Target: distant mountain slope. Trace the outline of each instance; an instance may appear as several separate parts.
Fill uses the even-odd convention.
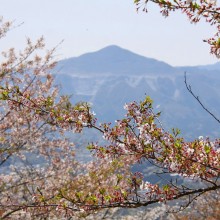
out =
[[[112,122],[113,125],[115,120],[123,118],[125,114],[124,104],[133,101],[140,101],[148,94],[154,101],[154,112],[162,111],[161,119],[164,129],[171,132],[171,128],[179,128],[183,137],[188,140],[194,139],[201,135],[213,138],[220,137],[220,126],[201,107],[194,98],[190,95],[185,86],[184,81],[184,72],[186,72],[188,81],[196,95],[198,95],[207,108],[220,118],[220,71],[213,70],[197,67],[173,67],[163,62],[141,56],[129,51],[116,46],[110,46],[98,51],[85,54],[81,56],[60,61],[55,71],[56,75],[55,78],[57,83],[62,85],[62,93],[67,94],[73,94],[72,98],[72,102],[86,101],[92,103],[92,110],[95,112],[99,122]],[[87,161],[92,158],[85,146],[90,142],[97,142],[104,145],[102,135],[92,130],[84,130],[83,134],[71,134],[70,137],[73,141],[75,145],[77,158],[82,161]],[[143,171],[145,180],[154,183],[162,182],[160,178],[156,177],[154,172],[160,172],[145,162],[133,167],[132,171]],[[180,178],[177,182],[181,183]]]
[[[197,66],[198,68],[210,70],[220,70],[220,62],[218,62],[214,64],[205,65]]]
[[[146,74],[159,73],[157,74],[166,73],[171,74],[175,68],[163,62],[151,58],[147,58],[116,46],[109,46],[105,48],[95,52],[85,54],[75,58],[71,58],[64,60],[62,60],[59,64],[62,74],[67,72],[72,73],[84,73],[109,74],[109,73],[117,75],[120,74],[120,75],[124,74],[128,75],[135,74],[139,75],[142,74]]]
[[[184,84],[184,72],[187,72],[188,81],[196,95],[198,95],[207,108],[211,110],[216,116],[220,118],[220,70],[210,70],[199,67],[173,67],[163,62],[141,56],[129,51],[116,46],[110,46],[98,51],[85,54],[81,56],[60,61],[56,70],[56,82],[62,85],[62,93],[67,94],[73,94],[72,98],[72,102],[85,101],[93,103],[93,109],[97,114],[97,118],[103,121],[114,121],[123,117],[125,113],[123,109],[124,104],[131,101],[143,99],[145,95],[149,95],[153,98],[155,105],[155,111],[162,111],[162,115],[161,119],[165,128],[168,130],[174,127],[180,128],[183,135],[191,139],[201,135],[213,137],[219,137],[220,131],[220,127],[201,107],[189,93]]]

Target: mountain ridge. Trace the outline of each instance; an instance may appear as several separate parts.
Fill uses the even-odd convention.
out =
[[[98,51],[83,55],[77,58],[72,58],[59,62],[58,66],[62,71],[55,75],[56,84],[62,84],[62,94],[73,94],[72,99],[73,103],[84,101],[93,103],[93,108],[101,122],[106,121],[112,122],[123,117],[125,113],[123,109],[124,104],[135,100],[138,101],[144,98],[145,95],[149,95],[154,101],[156,110],[162,111],[161,121],[166,129],[169,130],[174,127],[179,127],[183,135],[190,139],[203,135],[203,136],[218,137],[220,132],[219,126],[201,107],[194,98],[190,95],[185,86],[184,81],[184,72],[187,72],[187,80],[195,94],[199,96],[204,105],[216,115],[220,117],[220,91],[219,87],[220,75],[220,70],[208,70],[204,68],[196,67],[173,67],[163,62],[141,56],[129,51],[116,46],[111,46]]]
[[[107,74],[111,73],[123,75],[134,75],[149,74],[156,73],[156,69],[158,74],[172,74],[174,67],[162,61],[159,61],[155,59],[142,56],[130,51],[114,45],[109,46],[94,52],[87,53],[80,56],[66,59],[59,62],[58,65],[62,70],[61,73],[67,72],[72,73],[79,73],[83,74],[90,73],[96,73]]]

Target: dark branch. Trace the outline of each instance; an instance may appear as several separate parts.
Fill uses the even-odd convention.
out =
[[[207,109],[201,101],[198,96],[197,97],[193,91],[192,92],[191,86],[187,83],[186,72],[184,74],[184,81],[187,89],[190,93],[198,102],[206,112],[212,116],[219,124],[220,122],[220,120],[211,112],[209,112],[211,111]]]

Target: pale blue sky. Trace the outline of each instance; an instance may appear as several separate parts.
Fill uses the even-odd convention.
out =
[[[117,45],[130,50],[136,53],[161,60],[173,65],[190,65],[207,64],[217,62],[217,60],[214,56],[209,54],[209,47],[202,40],[207,38],[214,33],[214,29],[204,22],[196,25],[191,25],[184,14],[178,13],[173,14],[168,18],[164,19],[160,14],[158,8],[153,6],[149,8],[150,13],[146,14],[141,12],[137,13],[132,0],[33,0],[0,0],[0,14],[7,20],[15,20],[16,24],[24,22],[24,24],[10,32],[7,38],[0,42],[0,49],[2,50],[13,46],[20,49],[25,45],[25,37],[36,39],[42,35],[46,38],[47,48],[51,48],[59,43],[64,38],[63,44],[58,49],[57,53],[61,59],[80,55],[87,52],[98,50],[109,45]]]

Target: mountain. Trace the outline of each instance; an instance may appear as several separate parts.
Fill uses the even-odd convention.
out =
[[[160,120],[164,128],[169,132],[173,128],[180,128],[182,136],[188,140],[192,140],[200,136],[208,136],[212,138],[219,138],[220,130],[219,124],[205,111],[201,107],[198,103],[187,90],[184,81],[184,74],[186,71],[187,77],[187,81],[197,96],[199,96],[204,105],[220,119],[220,89],[219,85],[220,79],[220,70],[214,70],[197,67],[173,67],[163,62],[151,58],[147,58],[116,46],[110,46],[98,51],[85,54],[81,56],[60,61],[54,72],[56,83],[62,85],[61,93],[66,94],[72,94],[72,102],[86,101],[92,103],[92,109],[95,112],[99,122],[111,122],[114,124],[115,120],[123,118],[126,112],[123,108],[124,104],[133,101],[140,101],[148,94],[154,101],[154,112],[162,111]],[[90,142],[97,142],[104,145],[102,135],[92,130],[86,130],[81,134],[70,134],[70,137],[74,143],[76,148],[76,156],[78,160],[83,161],[91,160],[91,156],[85,147]],[[144,175],[144,179],[152,183],[161,183],[162,180],[156,176],[154,172],[160,171],[148,164],[144,163],[132,166],[132,171],[141,171]],[[182,184],[183,178],[177,177],[178,183]],[[168,180],[171,178],[166,176]]]
[[[96,52],[88,53],[81,56],[75,58],[71,58],[64,60],[62,60],[59,64],[61,68],[61,73],[67,73],[96,74],[102,74],[109,75],[107,74],[124,75],[134,75],[132,74],[141,75],[139,74],[166,73],[171,74],[173,71],[173,67],[165,63],[151,58],[147,58],[143,56],[138,55],[125,49],[123,49],[117,46],[109,46]]]
[[[220,70],[220,62],[218,62],[214,64],[205,65],[197,66],[199,68],[209,70]]]
[[[185,86],[184,81],[184,72],[187,72],[187,81],[191,86],[196,95],[198,95],[206,107],[218,117],[220,118],[220,90],[219,86],[220,78],[220,70],[212,70],[211,66],[207,69],[199,67],[175,67],[158,60],[144,57],[116,46],[110,46],[96,52],[88,53],[78,57],[61,60],[55,70],[55,78],[57,83],[62,85],[62,93],[67,94],[72,94],[72,102],[86,101],[93,103],[93,110],[97,113],[97,118],[101,121],[114,121],[123,117],[125,113],[123,109],[124,104],[135,100],[138,101],[142,99],[147,95],[153,97],[155,111],[162,111],[161,120],[165,129],[170,131],[172,127],[177,127],[181,129],[183,135],[189,139],[193,139],[201,135],[213,137],[219,137],[220,129],[219,124],[205,111],[201,107],[195,99],[190,95]]]

